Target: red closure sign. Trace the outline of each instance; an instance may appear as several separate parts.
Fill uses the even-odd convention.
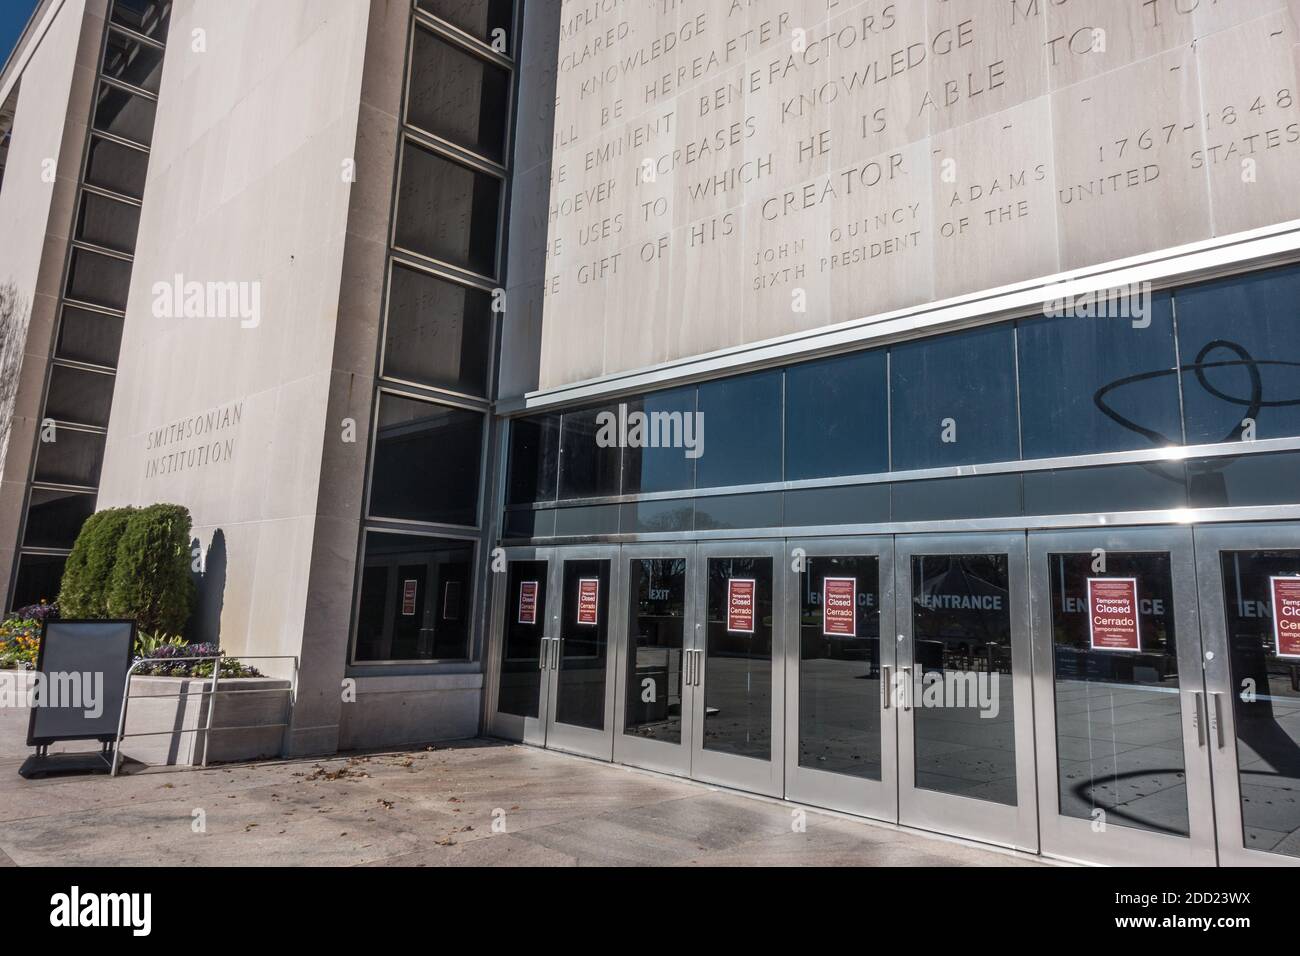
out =
[[[1270,577],[1270,588],[1272,596],[1272,610],[1274,626],[1275,650],[1277,656],[1287,658],[1300,658],[1300,577]]]
[[[595,578],[581,578],[578,582],[577,615],[577,624],[591,626],[598,624],[598,613],[599,579]]]
[[[1096,650],[1137,652],[1141,650],[1139,628],[1137,582],[1135,578],[1088,578],[1087,585],[1091,649]]]
[[[407,579],[403,581],[402,605],[401,615],[406,616],[414,616],[416,611],[416,605],[418,589],[418,581],[413,579]]]
[[[742,579],[734,578],[728,580],[727,599],[727,631],[737,633],[754,633],[755,597],[755,579]]]
[[[823,636],[856,638],[856,578],[826,577],[823,583]]]
[[[521,581],[518,602],[517,624],[535,625],[537,621],[538,580]]]

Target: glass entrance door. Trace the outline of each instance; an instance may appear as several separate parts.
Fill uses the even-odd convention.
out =
[[[494,587],[491,619],[494,633],[492,669],[496,676],[489,730],[493,735],[537,745],[546,743],[550,633],[549,607],[553,590],[551,578],[552,549],[520,548],[506,550],[502,570],[493,569]]]
[[[1027,618],[1028,592],[1023,534],[921,535],[897,539],[895,556],[897,600],[897,691],[899,823],[1037,852],[1030,643]]]
[[[555,549],[553,561],[553,596],[550,602],[551,624],[548,655],[543,667],[547,685],[546,746],[607,760],[612,759],[615,691],[615,673],[611,621],[616,611],[613,595],[613,583],[618,547]]]
[[[1202,526],[1195,530],[1207,690],[1205,731],[1213,769],[1219,860],[1226,865],[1300,865],[1300,525],[1259,524],[1240,526]]]
[[[1117,864],[1214,864],[1215,852],[1200,628],[1191,529],[1090,530],[1031,534],[1029,547],[1033,613],[1040,810],[1043,851],[1054,855]]]
[[[790,555],[786,607],[786,714],[786,797],[791,800],[896,822],[898,813],[896,713],[891,686],[895,670],[893,538],[815,539],[788,542]]]
[[[614,621],[618,629],[614,751],[615,762],[686,776],[690,773],[694,686],[687,678],[694,661],[694,630],[695,548],[689,545],[645,545],[623,547],[619,572],[620,617]]]
[[[771,796],[783,795],[784,703],[784,571],[788,562],[782,542],[730,542],[697,546],[695,640],[688,664],[688,680],[692,689],[692,777]]]

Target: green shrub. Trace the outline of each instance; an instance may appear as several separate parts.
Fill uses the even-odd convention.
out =
[[[95,513],[84,523],[65,566],[58,600],[63,616],[68,618],[101,619],[109,616],[106,601],[111,574],[126,525],[135,508],[126,507],[105,510]]]
[[[130,514],[120,538],[107,592],[106,609],[109,617],[134,619],[141,630],[150,633],[181,634],[187,625],[194,594],[194,586],[190,573],[190,537],[191,519],[187,509],[179,505],[159,504],[134,511]]]

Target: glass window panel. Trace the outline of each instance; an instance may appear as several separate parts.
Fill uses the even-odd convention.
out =
[[[1288,453],[1194,460],[1187,462],[1190,507],[1197,508],[1236,507],[1300,503],[1300,453]]]
[[[1028,515],[1113,513],[1131,511],[1151,511],[1187,507],[1187,496],[1184,469],[1178,461],[1024,473],[1024,513]]]
[[[554,536],[555,518],[555,511],[551,509],[534,510],[533,509],[507,511],[505,517],[505,527],[504,536],[508,538],[521,538],[528,539]]]
[[[1182,836],[1189,834],[1177,652],[1170,557],[1166,552],[1128,553],[1106,550],[1106,572],[1094,574],[1092,552],[1048,554],[1054,651],[1059,808],[1062,815],[1091,820],[1097,809],[1104,811],[1107,826],[1124,826]],[[1140,652],[1091,648],[1088,578],[1136,578]]]
[[[630,652],[627,656],[624,735],[677,744],[681,744],[683,659],[687,563],[684,558],[646,558],[630,560],[629,617]]]
[[[707,559],[706,650],[703,675],[704,705],[703,748],[761,760],[771,760],[772,686],[773,571],[771,557],[740,557]],[[729,594],[737,595],[737,606],[748,595],[750,613],[747,620],[738,615],[729,615]]]
[[[619,533],[620,505],[601,505],[597,506],[558,508],[554,512],[554,535],[559,536],[602,535]]]
[[[394,241],[401,248],[445,262],[488,277],[495,277],[496,247],[502,182],[497,178],[444,158],[411,143],[404,147]]]
[[[1190,287],[1175,293],[1187,438],[1191,444],[1241,440],[1247,419],[1253,420],[1256,439],[1300,435],[1300,324],[1296,320],[1296,304],[1300,299],[1300,269],[1292,266]]]
[[[82,194],[77,233],[77,238],[89,243],[128,254],[133,253],[139,224],[140,207],[85,191]]]
[[[499,712],[524,717],[538,717],[541,685],[540,655],[547,624],[547,610],[548,561],[513,561],[508,563],[503,638],[497,708]]]
[[[556,679],[554,718],[556,722],[598,730],[604,728],[609,624],[608,618],[611,562],[607,560],[565,560],[563,564],[563,591],[561,608],[559,658]]]
[[[497,162],[504,162],[506,124],[509,114],[509,71],[470,54],[426,29],[417,26],[414,38],[407,110],[409,123]]]
[[[757,528],[776,528],[782,526],[782,494],[778,492],[756,493],[758,494],[710,496],[696,499],[695,530],[711,530]]]
[[[146,36],[160,41],[165,40],[171,12],[171,0],[113,0],[111,20]]]
[[[140,200],[144,191],[149,157],[147,152],[92,135],[88,151],[86,183]]]
[[[115,30],[109,30],[102,72],[110,77],[157,94],[159,90],[163,59],[163,50],[141,42]]]
[[[84,522],[95,510],[96,495],[33,488],[31,492],[23,541],[25,547],[71,549]]]
[[[546,414],[528,418],[514,419],[510,425],[510,459],[507,504],[515,504],[552,501],[556,499],[559,453],[559,438],[561,419],[560,414]]]
[[[103,458],[105,439],[103,434],[86,432],[67,427],[56,427],[54,441],[39,441],[34,480],[41,483],[94,487],[98,485]]]
[[[706,440],[696,464],[696,487],[703,488],[780,481],[782,477],[782,441],[781,434],[782,372],[775,370],[719,380],[703,384],[698,388],[698,405]]]
[[[887,352],[878,350],[794,366],[786,370],[785,391],[785,478],[793,480],[875,473],[888,471],[888,429]]]
[[[897,482],[892,487],[892,519],[899,522],[953,520],[967,518],[1006,517],[1022,514],[1021,476],[1017,474],[997,474],[993,475],[923,481]]]
[[[72,299],[121,311],[125,310],[130,287],[131,261],[75,247],[71,252],[68,280],[67,295]]]
[[[17,609],[42,602],[52,603],[57,599],[67,558],[61,555],[21,554],[19,559],[12,602],[12,608]]]
[[[559,492],[560,500],[618,495],[620,483],[621,448],[616,426],[610,423],[618,420],[617,408],[598,407],[564,412],[561,426]]]
[[[694,501],[689,499],[671,499],[628,503],[621,506],[621,519],[620,530],[624,533],[674,532],[692,530],[694,518]]]
[[[1249,849],[1300,858],[1300,705],[1300,659],[1288,655],[1295,649],[1280,645],[1275,632],[1273,578],[1300,577],[1300,550],[1221,551],[1223,598],[1233,688],[1253,687],[1254,694],[1231,693],[1235,725],[1236,766],[1238,775],[1244,846]]]
[[[1026,459],[1118,451],[1182,443],[1171,299],[1167,293],[1150,297],[1145,307],[1128,299],[1109,303],[1112,313],[1128,311],[1129,317],[1044,317],[1021,321],[1018,330],[1022,442]],[[1134,317],[1133,309],[1145,313]]]
[[[56,352],[57,357],[115,368],[118,358],[124,320],[120,317],[65,305]]]
[[[51,376],[46,401],[45,416],[57,421],[100,427],[108,427],[115,377],[111,374],[80,369],[56,364],[51,367]]]
[[[1010,323],[896,345],[891,350],[892,466],[894,470],[922,469],[972,463],[1014,460],[1019,457],[1015,388],[1014,333]]]
[[[395,264],[392,269],[383,365],[384,374],[390,377],[482,396],[486,392],[493,317],[490,295],[486,292],[443,280],[421,271]]]
[[[101,82],[97,92],[94,120],[94,128],[146,146],[150,144],[156,112],[156,103],[144,96],[130,93],[123,89]]]
[[[473,526],[478,521],[478,499],[484,418],[480,413],[428,403],[389,394],[381,394],[369,509],[371,516]]]
[[[469,623],[471,611],[473,548],[468,542],[424,536],[369,532],[366,536],[355,658],[358,662],[376,661],[465,660],[469,655]]]
[[[629,442],[624,450],[623,477],[623,493],[631,494],[690,489],[693,485],[695,462],[705,447],[702,419],[696,412],[696,389],[691,386],[651,394],[625,403],[628,417]]]
[[[879,560],[873,556],[809,558],[806,571],[800,574],[799,766],[880,781],[882,747],[881,708]],[[849,620],[833,615],[829,625],[825,616],[826,596],[834,603],[839,595],[852,593],[853,603]]]
[[[1016,765],[1008,559],[1004,554],[940,554],[913,556],[911,563],[914,669],[912,698],[921,704],[913,707],[916,787],[1008,805],[1017,804]]]
[[[491,44],[495,38],[494,31],[503,31],[496,35],[502,37],[505,46],[500,52],[509,53],[515,48],[511,35],[513,11],[513,0],[417,0],[417,7],[481,40]]]
[[[784,525],[792,527],[831,525],[887,523],[890,519],[891,492],[889,483],[868,485],[805,489],[786,492],[784,503]]]

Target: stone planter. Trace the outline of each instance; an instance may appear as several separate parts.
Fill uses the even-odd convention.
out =
[[[290,712],[290,681],[270,678],[220,678],[212,716],[210,741],[204,729],[208,725],[211,679],[133,676],[127,710],[126,735],[121,748],[123,755],[150,765],[202,765],[206,753],[207,762],[240,761],[279,756],[283,753],[284,726]],[[223,691],[264,691],[259,693],[227,693]],[[183,729],[199,732],[175,733]],[[220,730],[239,727],[252,729]]]

